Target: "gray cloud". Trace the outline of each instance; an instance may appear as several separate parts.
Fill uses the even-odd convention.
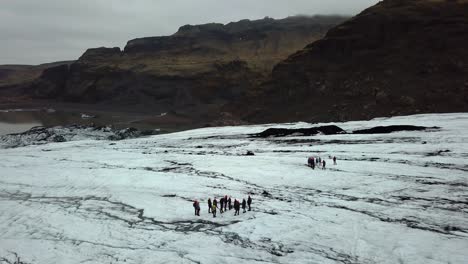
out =
[[[237,0],[89,0],[0,0],[0,64],[35,64],[54,61],[76,59],[88,48],[93,47],[105,46],[112,47],[116,46],[123,47],[128,40],[139,37],[165,35],[172,34],[181,26],[185,24],[198,24],[212,22],[226,23],[246,18],[251,19],[258,19],[266,16],[280,18],[298,14],[340,14],[353,15],[378,2],[378,0]]]

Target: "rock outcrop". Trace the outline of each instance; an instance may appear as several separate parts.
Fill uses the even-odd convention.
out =
[[[265,130],[260,133],[252,135],[255,137],[259,137],[263,138],[270,137],[282,137],[291,135],[298,136],[311,136],[321,134],[326,135],[330,135],[343,134],[347,132],[337,126],[333,125],[329,125],[327,126],[323,126],[307,128],[292,129],[282,128],[270,128]]]
[[[309,45],[280,63],[273,70],[272,79],[264,88],[264,92],[245,104],[250,104],[254,101],[262,101],[264,106],[252,109],[243,115],[253,122],[302,120],[306,121],[367,119],[375,117],[417,113],[468,111],[468,0],[385,0],[370,8],[346,22],[330,30],[324,38]]]

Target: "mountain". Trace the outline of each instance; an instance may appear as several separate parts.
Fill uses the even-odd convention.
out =
[[[69,64],[73,63],[75,61],[63,61],[59,62],[48,63],[37,65],[0,65],[0,87],[12,86],[24,83],[31,82],[41,76],[41,75],[45,69],[58,66],[60,65]]]
[[[30,89],[35,97],[76,102],[123,105],[132,105],[161,112],[175,110],[196,116],[205,114],[217,116],[221,106],[229,102],[236,101],[248,91],[255,91],[256,87],[270,76],[273,66],[310,43],[323,37],[328,30],[347,18],[336,16],[297,16],[278,20],[267,18],[260,20],[243,20],[225,25],[221,24],[187,25],[182,27],[174,34],[170,36],[140,38],[129,41],[123,50],[116,48],[97,48],[87,50],[75,63],[47,69]]]
[[[242,113],[252,122],[307,120],[311,121],[367,119],[374,117],[427,112],[449,112],[468,111],[468,1],[402,0],[385,0],[368,9],[346,22],[330,30],[323,39],[316,41],[291,56],[274,67],[271,79],[263,88],[261,95],[247,100],[246,104],[261,101],[263,105]]]
[[[9,102],[17,102],[19,98],[29,97],[27,93],[25,95],[24,89],[31,86],[31,84],[43,74],[44,70],[62,65],[65,65],[73,63],[73,61],[62,61],[58,62],[47,63],[38,65],[0,65],[0,103]]]

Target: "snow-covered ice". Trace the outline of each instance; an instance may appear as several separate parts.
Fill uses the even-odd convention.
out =
[[[372,135],[324,135],[308,137],[252,138],[247,134],[260,132],[269,127],[307,127],[312,125],[305,123],[209,128],[114,142],[89,140],[47,144],[0,150],[0,263],[95,263],[369,263],[468,263],[468,113],[421,115],[335,124],[348,131],[382,125],[408,125],[439,126],[440,130]],[[253,211],[234,216],[233,210],[213,218],[207,211],[206,198],[228,195],[239,199],[246,198],[249,192],[253,194]],[[327,170],[312,170],[305,165],[310,154],[327,159]],[[194,198],[202,201],[201,217],[194,216],[192,205]],[[338,157],[338,165],[334,166],[329,155]],[[253,151],[255,156],[245,156],[246,151]]]

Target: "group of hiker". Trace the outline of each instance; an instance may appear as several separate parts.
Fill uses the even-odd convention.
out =
[[[212,213],[214,218],[216,216],[218,208],[221,214],[230,210],[235,209],[235,216],[239,215],[241,206],[245,214],[247,206],[249,211],[251,211],[251,207],[252,199],[249,195],[246,201],[245,197],[241,202],[236,199],[232,200],[232,198],[226,195],[218,201],[215,197],[212,202],[211,198],[208,199],[208,213]],[[195,216],[200,216],[200,205],[199,201],[195,200],[193,204],[195,211]]]
[[[312,156],[308,158],[308,166],[312,168],[313,169],[318,168],[325,169],[326,167],[326,162],[324,158],[323,160],[320,156],[318,157],[314,157]],[[336,161],[336,157],[335,156],[331,157],[331,156],[329,157],[333,160],[333,164],[336,165],[337,165]]]

